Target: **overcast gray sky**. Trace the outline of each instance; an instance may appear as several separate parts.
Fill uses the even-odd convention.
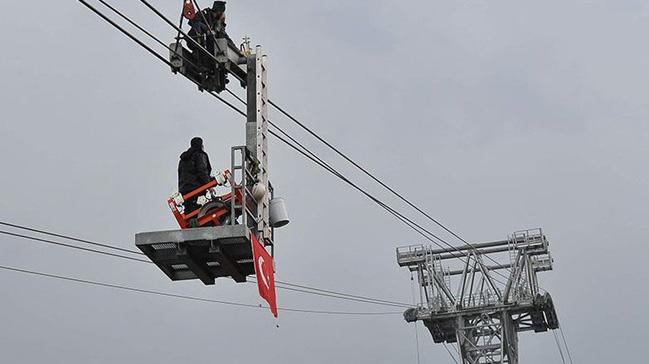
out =
[[[646,327],[648,228],[649,77],[648,64],[649,5],[644,1],[267,1],[233,0],[228,3],[229,34],[236,40],[247,34],[266,49],[270,63],[270,97],[470,241],[499,240],[520,229],[543,227],[556,262],[554,271],[540,274],[541,285],[552,294],[576,363],[634,362],[645,355]],[[203,136],[214,167],[227,168],[230,146],[244,143],[243,119],[194,87],[73,0],[59,1],[5,2],[0,18],[3,42],[0,101],[1,219],[129,247],[136,232],[176,227],[164,201],[176,183],[177,158],[193,135]],[[397,315],[373,317],[333,317],[281,312],[278,330],[269,312],[115,291],[0,271],[0,358],[7,363],[225,362],[314,363],[416,363],[414,328]],[[287,200],[292,220],[277,236],[277,279],[399,301],[411,300],[409,273],[395,264],[394,247],[422,240],[363,197],[276,141],[271,142],[271,175],[278,194]],[[0,264],[77,277],[216,299],[259,304],[255,285],[220,280],[211,288],[196,282],[171,282],[155,267],[1,236]],[[522,362],[530,364],[561,362],[551,333],[519,335]],[[279,304],[286,307],[362,311],[383,310],[379,307],[279,291]],[[111,1],[166,41],[176,34],[138,2]],[[451,363],[448,355],[420,325],[419,334],[423,363]],[[342,167],[343,163],[274,112],[271,118],[296,134],[320,154]],[[166,14],[176,20],[181,1],[153,1]],[[367,180],[345,167],[364,187],[403,207]]]

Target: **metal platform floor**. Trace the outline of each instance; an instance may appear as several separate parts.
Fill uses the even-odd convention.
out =
[[[136,246],[173,281],[179,280],[200,279],[205,285],[211,285],[215,283],[215,279],[221,277],[230,277],[237,282],[245,282],[247,276],[255,273],[250,238],[250,231],[243,225],[227,225],[223,226],[195,228],[188,229],[137,233],[135,237]]]

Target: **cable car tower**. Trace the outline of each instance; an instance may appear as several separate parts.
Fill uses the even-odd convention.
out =
[[[247,91],[247,120],[245,128],[245,145],[231,147],[231,169],[216,173],[210,182],[186,194],[175,193],[169,198],[168,203],[181,229],[138,233],[135,238],[137,247],[173,281],[198,279],[206,285],[213,285],[218,277],[229,277],[238,282],[246,282],[247,276],[257,273],[260,292],[274,309],[274,285],[272,256],[274,252],[274,229],[289,223],[282,199],[275,199],[273,187],[269,180],[268,155],[268,101],[267,58],[258,45],[253,52],[246,42],[238,49],[224,31],[219,32],[210,30],[210,34],[200,39],[179,31],[183,35],[170,45],[170,62],[174,73],[180,73],[196,83],[201,91],[220,92],[226,88],[228,74],[234,76]],[[216,187],[229,185],[229,193],[222,195],[216,192]],[[262,283],[266,285],[265,289],[272,292],[272,301],[262,293]],[[200,208],[189,210],[187,203],[196,200]],[[191,49],[186,49],[179,40],[184,40]],[[191,5],[190,1],[185,1],[185,6]]]
[[[398,266],[406,267],[418,277],[420,302],[417,307],[406,310],[403,315],[407,322],[422,321],[431,333],[435,343],[457,343],[463,364],[507,363],[519,364],[518,343],[518,333],[526,331],[542,332],[560,327],[551,296],[548,292],[542,293],[538,283],[537,273],[551,270],[553,261],[548,248],[548,242],[541,229],[516,232],[506,240],[475,244],[454,248],[435,249],[429,246],[415,245],[396,248]]]

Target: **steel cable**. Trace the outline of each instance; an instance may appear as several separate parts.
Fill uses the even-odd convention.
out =
[[[170,293],[132,287],[108,283],[94,281],[78,278],[52,274],[12,267],[0,265],[0,269],[44,277],[84,284],[135,292],[168,297],[173,298],[219,304],[249,308],[254,308],[258,309],[262,308],[267,309],[267,306],[212,299]],[[336,315],[356,315],[360,316],[377,315],[392,315],[401,314],[401,312],[360,312],[338,311],[314,310],[292,308],[278,307],[278,310],[286,312],[294,312],[315,314]]]

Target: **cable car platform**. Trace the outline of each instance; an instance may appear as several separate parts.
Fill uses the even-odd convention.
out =
[[[195,279],[199,279],[206,285],[213,285],[217,277],[230,277],[237,282],[245,282],[248,275],[255,274],[253,253],[251,248],[250,231],[245,225],[226,225],[208,227],[139,233],[135,235],[136,246],[173,281]]]

